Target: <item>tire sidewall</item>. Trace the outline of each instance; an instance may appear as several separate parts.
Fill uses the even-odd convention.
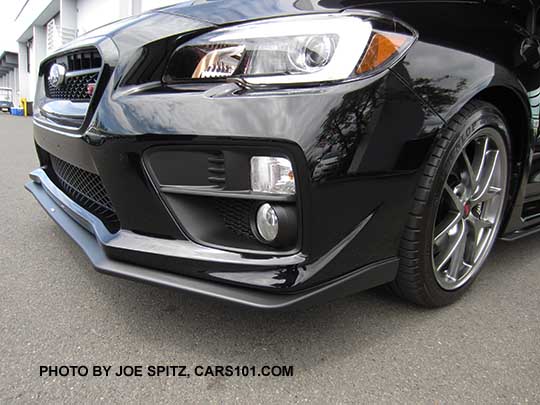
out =
[[[462,286],[455,290],[445,290],[438,284],[433,271],[432,253],[433,245],[433,230],[439,207],[444,191],[444,186],[451,171],[463,150],[481,129],[489,128],[497,132],[501,137],[506,147],[508,169],[505,190],[507,194],[509,187],[511,160],[510,140],[507,127],[501,113],[494,106],[484,105],[468,116],[460,127],[452,131],[449,143],[445,148],[434,176],[432,185],[425,209],[424,220],[420,230],[419,270],[422,274],[427,298],[432,302],[442,306],[452,303],[466,291],[474,281],[480,272],[478,271]],[[506,212],[507,204],[507,199],[505,194],[501,216]],[[501,219],[495,231],[499,232],[502,221]]]

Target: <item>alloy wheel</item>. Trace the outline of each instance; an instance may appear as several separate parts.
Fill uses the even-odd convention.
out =
[[[446,290],[455,290],[462,286],[480,270],[494,243],[501,224],[506,192],[508,173],[508,162],[506,146],[502,137],[495,129],[485,128],[477,133],[464,147],[455,162],[445,183],[434,226],[432,250],[433,271],[440,287]]]

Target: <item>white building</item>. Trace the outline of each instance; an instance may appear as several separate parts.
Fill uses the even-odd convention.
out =
[[[16,52],[7,51],[3,51],[0,55],[0,87],[7,87],[13,90],[14,95],[16,95],[18,91],[18,56]]]
[[[40,61],[64,44],[89,31],[113,21],[152,9],[180,2],[182,0],[8,0],[21,3],[9,33],[2,32],[2,35],[12,35],[15,51],[18,47],[18,55],[10,49],[0,50],[0,87],[9,87],[13,89],[14,103],[18,107],[21,98],[25,97],[29,101],[33,101],[39,65]]]

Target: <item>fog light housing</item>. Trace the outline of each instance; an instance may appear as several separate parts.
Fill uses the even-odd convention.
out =
[[[294,206],[286,205],[272,205],[268,203],[264,203],[258,207],[253,225],[254,230],[257,237],[263,243],[282,248],[292,247],[296,241],[297,235],[297,227],[296,210]]]

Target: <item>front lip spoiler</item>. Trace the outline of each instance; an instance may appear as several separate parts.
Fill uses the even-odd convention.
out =
[[[398,258],[391,258],[367,266],[352,272],[336,280],[317,287],[292,294],[275,294],[208,281],[148,268],[111,259],[105,253],[102,243],[110,244],[114,242],[118,234],[111,234],[98,219],[67,198],[50,180],[42,169],[37,169],[31,173],[32,180],[25,185],[50,216],[82,249],[98,272],[124,278],[172,288],[214,299],[256,308],[272,310],[308,306],[370,288],[391,281],[397,274]],[[243,258],[243,264],[251,259]],[[218,257],[207,257],[217,261]],[[226,255],[228,252],[216,251]],[[275,258],[281,260],[286,258]]]

